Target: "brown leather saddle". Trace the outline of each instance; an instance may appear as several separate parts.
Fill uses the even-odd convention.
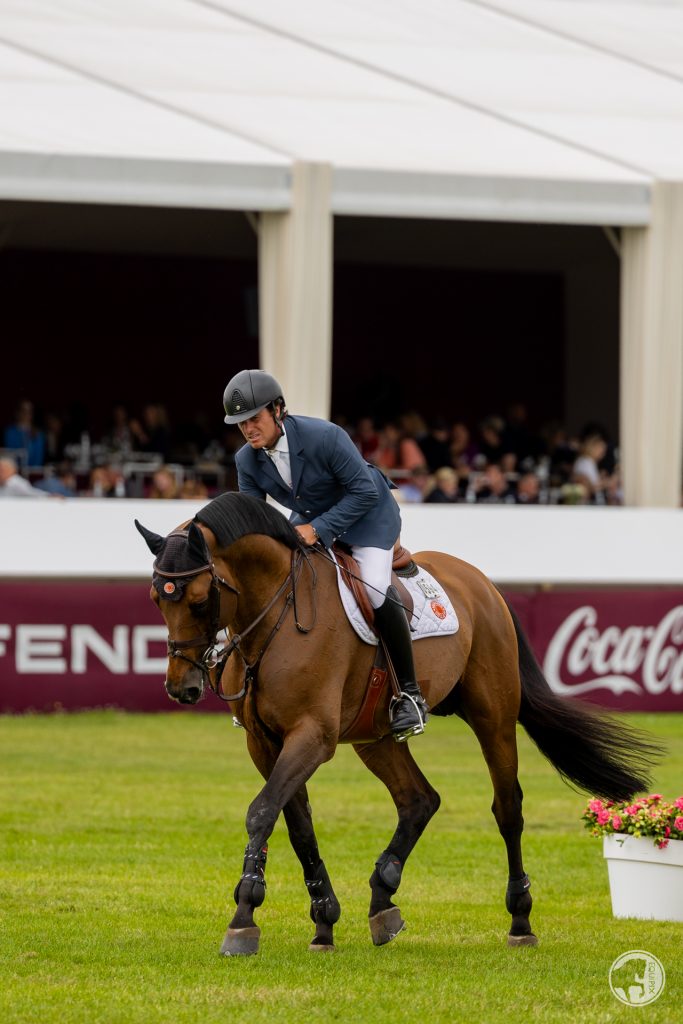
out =
[[[349,548],[336,542],[333,546],[333,551],[339,565],[342,579],[352,593],[366,622],[374,629],[374,610],[371,605],[364,585],[360,577],[360,569]],[[398,591],[409,621],[412,616],[414,604],[412,596],[403,583],[401,577],[411,577],[417,574],[419,570],[410,551],[397,542],[394,548],[394,554],[392,562],[392,583]]]
[[[369,675],[364,697],[357,715],[351,724],[339,738],[340,742],[360,743],[374,741],[389,733],[389,705],[397,685],[393,679],[389,681],[389,673],[383,643],[377,645],[375,660]],[[337,543],[333,548],[343,580],[354,596],[367,623],[374,629],[374,611],[369,601],[366,589],[360,578],[360,569],[348,548]],[[412,596],[401,579],[416,575],[419,571],[410,551],[396,542],[392,564],[392,582],[399,594],[410,623],[414,605]]]

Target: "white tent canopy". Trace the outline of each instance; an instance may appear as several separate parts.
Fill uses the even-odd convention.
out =
[[[683,5],[657,2],[472,2],[461,0],[174,0],[0,0],[0,197],[274,210],[287,207],[288,170],[296,160],[332,165],[331,207],[337,213],[477,218],[633,225],[648,223],[650,180],[683,178],[683,58]]]
[[[292,408],[326,416],[331,386],[332,214],[620,226],[621,238],[609,234],[621,258],[621,446],[627,502],[674,506],[680,504],[683,397],[683,0],[191,0],[0,0],[0,200],[42,200],[257,211],[258,218],[260,358],[282,380]]]

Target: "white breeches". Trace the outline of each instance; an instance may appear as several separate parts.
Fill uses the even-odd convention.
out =
[[[384,603],[387,590],[391,583],[391,570],[393,558],[393,548],[386,550],[373,547],[365,547],[353,545],[352,550],[353,556],[359,565],[361,577],[366,587],[370,603],[373,608],[378,608]]]

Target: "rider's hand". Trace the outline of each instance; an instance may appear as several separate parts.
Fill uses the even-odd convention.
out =
[[[310,524],[305,524],[301,525],[297,525],[295,528],[302,540],[309,546],[314,545],[318,539],[318,534],[314,527]]]

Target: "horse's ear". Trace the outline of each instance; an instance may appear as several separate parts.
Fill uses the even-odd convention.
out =
[[[152,532],[146,528],[136,519],[134,522],[137,529],[145,540],[150,550],[154,555],[158,555],[164,545],[165,539],[161,536]]]
[[[191,521],[188,531],[188,546],[191,555],[199,561],[206,562],[209,557],[208,548],[204,536],[201,531],[195,523]]]

